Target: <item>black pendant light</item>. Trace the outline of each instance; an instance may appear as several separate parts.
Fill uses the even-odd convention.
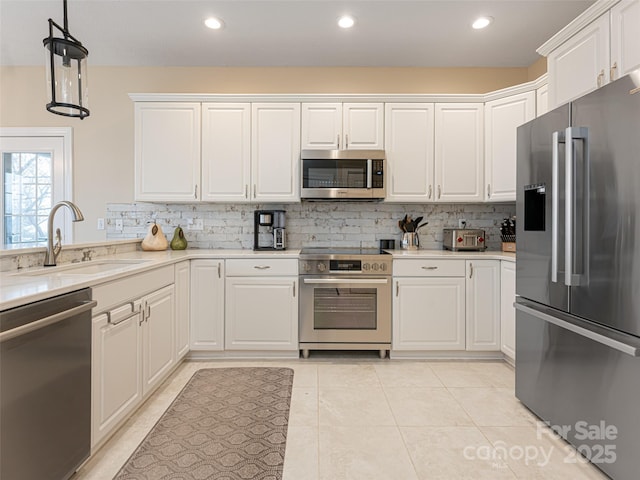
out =
[[[88,88],[87,65],[88,50],[75,38],[69,32],[67,14],[67,0],[63,0],[64,16],[63,29],[51,19],[48,20],[49,26],[49,36],[43,40],[46,56],[46,67],[48,99],[47,110],[56,114],[83,119],[91,114],[88,109]],[[63,38],[54,37],[54,27],[62,33]]]

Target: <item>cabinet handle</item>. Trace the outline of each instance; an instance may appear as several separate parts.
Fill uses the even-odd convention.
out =
[[[487,186],[487,198],[490,199],[491,197],[491,187],[489,183]]]
[[[432,195],[432,186],[430,183],[428,191],[428,199],[431,199]]]
[[[601,70],[597,78],[597,86],[598,88],[602,86],[603,85],[604,77],[605,75],[604,70]]]
[[[295,299],[296,295],[296,284],[294,280],[293,285],[293,296]]]
[[[399,283],[400,282],[396,281],[396,297],[400,296],[399,295]]]
[[[257,196],[257,188],[255,183],[253,186],[253,198],[255,199]]]
[[[245,184],[245,199],[248,199],[248,191],[249,187],[248,184]]]
[[[218,278],[221,278],[221,263],[218,263],[217,268]]]
[[[470,263],[470,269],[469,278],[471,279],[473,275],[473,265],[474,264]]]
[[[255,269],[264,270],[271,268],[269,265],[258,265],[254,266]]]
[[[348,134],[345,134],[345,149],[348,149],[349,147]]]
[[[146,310],[145,321],[148,321],[151,315],[151,307],[148,303],[146,306]]]
[[[337,137],[337,149],[340,149],[340,134],[338,134]]]
[[[420,268],[427,270],[436,270],[439,268],[436,266],[423,266]]]
[[[194,191],[194,199],[198,199],[197,198],[198,185],[196,183]]]
[[[441,197],[441,185],[438,185],[438,199],[442,198]]]
[[[617,62],[614,62],[614,63],[610,69],[610,81],[612,81],[614,80],[616,76],[617,66]]]

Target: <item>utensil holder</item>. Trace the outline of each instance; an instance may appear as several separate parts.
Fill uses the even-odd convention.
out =
[[[413,250],[417,250],[419,247],[419,238],[417,232],[405,232],[402,237],[401,244],[401,249]]]

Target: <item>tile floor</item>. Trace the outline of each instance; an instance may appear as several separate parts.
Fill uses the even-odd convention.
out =
[[[576,458],[569,446],[538,425],[537,419],[514,398],[514,370],[502,362],[438,362],[352,358],[344,356],[290,361],[244,361],[184,362],[174,373],[118,432],[82,467],[73,480],[110,480],[115,474],[196,370],[202,368],[234,366],[288,366],[295,370],[283,480],[310,480],[517,479],[607,479],[596,468]]]

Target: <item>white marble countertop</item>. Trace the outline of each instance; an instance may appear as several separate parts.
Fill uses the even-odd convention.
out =
[[[185,260],[215,258],[225,259],[240,258],[298,258],[300,250],[266,251],[215,249],[189,249],[181,251],[170,250],[158,252],[137,251],[100,257],[88,262],[62,264],[57,267],[40,267],[0,273],[0,310],[5,310],[66,293],[83,288],[89,287]],[[440,250],[428,250],[388,250],[394,259],[407,258],[432,258],[491,259],[515,261],[516,254],[497,251],[473,252],[455,252]],[[109,262],[115,260],[124,262],[114,268],[94,274],[65,274],[65,270],[84,264]],[[128,259],[136,263],[125,263]]]

